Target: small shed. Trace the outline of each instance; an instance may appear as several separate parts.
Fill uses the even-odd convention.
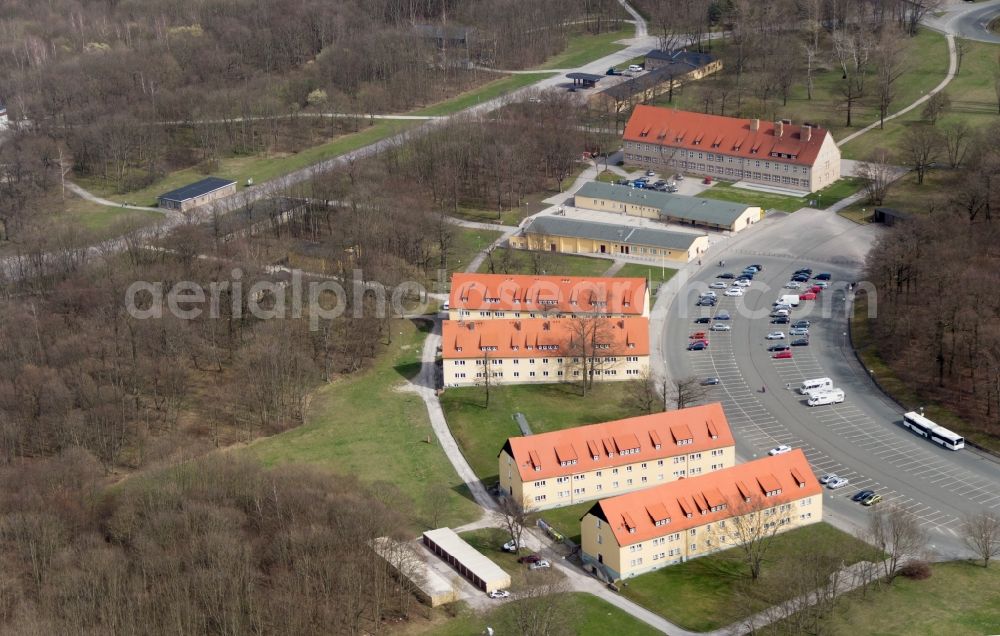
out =
[[[163,194],[158,196],[158,207],[175,210],[183,212],[195,207],[235,194],[236,190],[236,181],[232,180],[214,177],[209,177]]]
[[[569,79],[573,80],[574,87],[588,88],[592,88],[605,76],[579,72],[571,72],[566,75]]]
[[[425,546],[440,557],[480,589],[486,592],[507,588],[511,585],[510,575],[494,562],[474,548],[450,528],[441,528],[424,532],[423,541]]]
[[[872,217],[872,222],[877,223],[881,223],[887,226],[891,226],[896,224],[909,218],[910,214],[893,208],[885,207],[875,207]]]

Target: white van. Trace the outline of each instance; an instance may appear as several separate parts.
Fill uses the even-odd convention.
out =
[[[845,394],[843,390],[839,389],[834,389],[832,390],[816,394],[810,397],[807,403],[810,407],[817,406],[842,403],[845,399]]]
[[[632,64],[628,66],[628,71],[631,72],[641,72],[643,69],[643,67],[639,65],[635,64]]]
[[[806,395],[809,391],[817,389],[832,389],[832,380],[825,376],[824,378],[810,379],[803,382],[799,388],[800,394]]]
[[[784,294],[772,304],[777,305],[788,305],[792,307],[796,307],[799,305],[800,299],[799,295],[793,294]]]

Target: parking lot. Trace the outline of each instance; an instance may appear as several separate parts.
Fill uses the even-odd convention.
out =
[[[920,517],[924,527],[946,538],[956,539],[963,514],[984,508],[1000,510],[1000,465],[969,450],[947,451],[901,428],[901,409],[875,391],[873,383],[850,353],[845,335],[847,282],[856,278],[858,271],[839,262],[811,260],[809,256],[772,255],[733,258],[724,270],[737,273],[747,264],[760,262],[765,268],[743,297],[727,297],[719,291],[716,307],[695,307],[698,290],[679,295],[671,309],[664,340],[665,356],[673,376],[719,377],[720,384],[711,388],[709,400],[721,400],[737,440],[737,451],[744,460],[760,456],[781,443],[804,449],[817,475],[834,473],[849,480],[848,486],[825,492],[834,509],[863,524],[865,509],[850,499],[859,490],[870,489],[882,496],[884,502],[904,505]],[[773,325],[767,316],[773,300],[786,291],[781,289],[792,272],[802,264],[834,274],[832,286],[821,293],[814,306],[791,310],[792,322],[808,313],[810,346],[792,347],[792,359],[774,359],[766,347],[783,340],[765,340],[768,331],[788,331],[789,325]],[[796,389],[804,379],[829,377],[847,394],[844,403],[810,407]],[[706,330],[710,325],[693,323],[696,316],[711,316],[720,310],[731,314],[732,331],[708,332],[709,347],[702,351],[687,351],[682,345],[692,331]],[[696,278],[704,290],[722,270],[717,265],[703,268]]]

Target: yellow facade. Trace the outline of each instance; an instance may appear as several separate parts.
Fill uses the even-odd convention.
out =
[[[664,567],[737,546],[732,517],[670,531],[669,523],[660,536],[630,544],[620,545],[609,523],[588,512],[581,521],[581,548],[586,562],[603,564],[614,578],[626,579]],[[760,511],[741,515],[745,524],[775,524],[776,532],[782,532],[822,521],[822,494],[814,494]]]
[[[509,241],[512,248],[575,254],[602,254],[634,257],[656,263],[675,263],[684,264],[697,258],[709,248],[708,236],[697,236],[688,249],[670,249],[651,246],[635,245],[578,237],[553,236],[531,232],[529,227],[520,235],[511,237]]]
[[[572,505],[583,502],[617,495],[636,490],[735,466],[735,446],[730,446],[690,453],[683,452],[659,458],[612,467],[523,482],[514,460],[504,449],[499,456],[499,479],[501,488],[527,509],[540,510]]]
[[[489,382],[493,385],[503,385],[538,383],[553,383],[581,380],[582,363],[579,357],[540,354],[534,357],[511,358],[489,357],[479,358],[445,359],[443,363],[444,387],[457,387],[482,385],[486,383],[487,363],[489,367]],[[619,381],[632,380],[643,376],[649,369],[649,355],[617,355],[597,358],[593,364],[595,381]]]

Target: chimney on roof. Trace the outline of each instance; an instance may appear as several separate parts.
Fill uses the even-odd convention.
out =
[[[804,124],[801,129],[801,133],[800,135],[804,141],[808,142],[811,140],[811,136],[812,126],[808,124]]]
[[[780,120],[775,123],[775,137],[783,137],[783,131],[784,121]]]
[[[750,130],[754,132],[755,132],[759,130],[759,126],[760,120],[757,118],[753,118],[750,122]]]
[[[468,328],[470,331],[474,331],[475,327],[475,322],[471,321],[468,324]]]
[[[543,330],[548,332],[551,328],[551,324],[548,320],[543,323]]]

